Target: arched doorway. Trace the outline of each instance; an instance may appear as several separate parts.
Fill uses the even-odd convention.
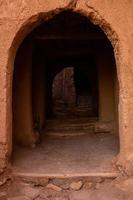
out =
[[[39,166],[40,171],[51,173],[58,172],[59,168],[62,169],[62,173],[69,173],[69,171],[84,172],[102,171],[106,172],[110,169],[111,161],[118,153],[119,149],[118,122],[118,112],[119,90],[115,62],[112,45],[103,32],[98,26],[91,23],[87,18],[80,14],[70,11],[63,11],[49,20],[45,21],[31,32],[25,39],[18,50],[15,61],[13,88],[13,142],[18,146],[14,148],[14,165],[19,168],[25,168],[28,162],[33,165],[33,171]],[[67,168],[61,165],[60,162],[64,163],[67,162],[69,167],[72,162],[73,166]],[[23,146],[36,147],[35,149],[28,149]],[[60,80],[54,81],[58,75]],[[38,154],[42,155],[46,158],[38,157]],[[44,150],[39,150],[39,145]],[[65,73],[59,74],[65,69]],[[70,65],[75,67],[70,69]],[[97,163],[95,158],[99,158]],[[59,166],[57,162],[53,162],[59,160]],[[57,99],[58,93],[60,97]],[[57,148],[57,152],[53,153]],[[83,167],[76,167],[78,165]],[[54,165],[54,170],[52,167]]]

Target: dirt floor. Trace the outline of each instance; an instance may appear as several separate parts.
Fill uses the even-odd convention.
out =
[[[118,140],[116,136],[112,134],[102,133],[98,134],[90,133],[90,134],[78,136],[68,136],[64,137],[50,136],[44,136],[41,141],[41,144],[34,148],[28,148],[20,147],[16,146],[14,150],[13,163],[13,171],[18,172],[24,173],[26,172],[42,174],[50,176],[67,175],[81,175],[89,173],[115,172],[112,163],[113,158],[118,154]]]

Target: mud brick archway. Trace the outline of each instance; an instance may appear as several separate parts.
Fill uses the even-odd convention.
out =
[[[129,75],[128,82],[126,80],[125,74],[129,74],[129,67],[127,60],[123,58],[126,50],[124,52],[124,39],[121,43],[119,36],[119,29],[118,32],[113,29],[113,22],[111,23],[107,22],[109,21],[108,16],[106,20],[106,14],[101,12],[100,7],[99,9],[94,5],[90,5],[82,1],[76,4],[77,3],[67,5],[64,3],[60,3],[50,4],[46,10],[45,14],[40,8],[34,12],[30,11],[25,20],[21,22],[19,27],[17,28],[18,32],[14,29],[13,37],[10,40],[10,45],[6,48],[10,48],[9,57],[5,56],[3,58],[3,63],[7,63],[7,68],[8,72],[4,78],[2,78],[3,84],[7,86],[6,89],[2,90],[1,95],[5,99],[1,101],[0,108],[1,106],[2,123],[0,127],[1,133],[2,154],[1,158],[4,163],[9,160],[12,150],[12,118],[12,88],[13,72],[15,56],[20,44],[27,35],[37,26],[42,23],[42,21],[46,19],[50,19],[54,15],[62,11],[62,9],[73,9],[77,12],[81,13],[89,19],[95,24],[98,24],[105,33],[111,42],[113,46],[115,54],[116,64],[120,90],[119,95],[119,124],[120,146],[120,153],[118,159],[123,166],[126,167],[126,161],[132,162],[133,148],[131,142],[133,138],[131,133],[132,127],[132,123],[130,123],[132,114],[132,105],[129,100],[132,96],[132,90],[130,86],[132,79]],[[4,75],[6,69],[4,69],[2,74]],[[5,88],[4,85],[0,87]],[[59,8],[55,10],[55,8]]]
[[[37,152],[39,153],[38,145],[44,150],[44,155],[47,155],[44,149],[51,148],[51,142],[54,149],[58,151],[55,138],[49,136],[58,136],[57,143],[61,147],[63,143],[60,137],[65,135],[66,145],[59,150],[58,156],[49,152],[49,156],[53,161],[50,166],[55,166],[55,171],[48,171],[49,166],[45,165],[51,161],[47,158],[45,163],[40,164],[43,170],[49,174],[54,173],[57,169],[61,168],[60,173],[67,173],[71,172],[71,167],[59,166],[54,163],[55,158],[64,162],[60,152],[64,151],[68,163],[73,163],[72,167],[78,173],[91,172],[95,170],[107,172],[111,161],[119,152],[118,108],[119,100],[119,87],[117,77],[115,61],[113,54],[113,49],[109,41],[106,36],[98,26],[91,23],[88,18],[79,13],[74,12],[70,10],[64,10],[38,26],[24,39],[17,52],[14,64],[13,87],[13,129],[14,159],[13,166],[20,168],[25,165],[23,162],[27,163],[31,156],[30,155],[28,160],[21,158],[22,152],[20,145],[31,147],[36,147]],[[93,166],[91,170],[90,160],[91,156],[92,148],[90,144],[84,141],[90,141],[100,150],[91,157],[95,157],[101,149],[101,157],[97,164],[92,160]],[[65,70],[60,78],[61,81],[54,83],[55,76],[60,74]],[[82,157],[81,168],[77,169],[73,166],[78,166],[78,160]],[[71,141],[70,136],[76,139],[72,146]],[[112,151],[108,144],[109,140],[112,145]],[[33,153],[34,160],[39,157]],[[84,149],[84,151],[78,151],[78,148]],[[76,149],[77,155],[75,155],[73,149]],[[34,163],[33,166],[38,166],[38,163]],[[109,153],[105,157],[105,151]],[[70,151],[72,157],[68,156]],[[84,140],[81,144],[78,142]],[[88,166],[88,172],[87,170],[85,166]],[[96,165],[100,166],[99,170]],[[40,156],[40,160],[44,160]],[[102,167],[101,161],[104,163]],[[102,144],[100,141],[104,141]]]

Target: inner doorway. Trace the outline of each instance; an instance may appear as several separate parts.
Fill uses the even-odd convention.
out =
[[[17,53],[14,66],[13,93],[13,140],[14,144],[13,163],[15,171],[30,171],[35,172],[37,167],[41,173],[48,174],[57,174],[60,170],[60,174],[101,172],[113,172],[114,170],[111,164],[111,160],[119,153],[118,118],[118,113],[119,91],[114,55],[112,45],[103,32],[98,26],[93,24],[83,15],[70,11],[63,11],[49,20],[45,21],[31,32],[25,39],[21,45]]]
[[[90,118],[93,117],[97,118],[98,116],[98,89],[97,72],[96,67],[94,64],[88,63],[88,64],[93,66],[88,67],[88,65],[84,65],[84,62],[79,65],[74,67],[67,67],[55,76],[53,83],[53,95],[54,113],[55,117],[59,117],[61,114],[64,118],[69,116],[73,118],[86,117]]]

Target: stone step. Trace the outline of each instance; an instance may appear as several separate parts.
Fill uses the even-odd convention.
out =
[[[67,135],[65,134],[70,135],[72,135],[76,133],[76,135],[82,135],[88,133],[93,133],[94,131],[94,126],[90,126],[92,127],[64,127],[60,128],[54,127],[49,128],[49,127],[45,129],[46,133],[50,134],[50,136],[53,132],[53,134],[58,133],[60,135]]]
[[[48,129],[57,130],[55,129],[62,130],[87,130],[92,128],[95,126],[92,124],[84,125],[80,124],[78,125],[72,124],[74,125],[70,124],[72,125],[62,125],[64,124],[57,126],[53,125],[55,126],[52,125],[46,126],[47,131]]]
[[[49,120],[47,121],[47,125],[45,129],[46,134],[49,135],[66,136],[71,135],[69,136],[75,135],[73,136],[78,135],[82,135],[90,133],[93,133],[94,131],[95,120],[93,120],[93,119],[89,121],[87,120],[84,121],[83,119],[75,120],[71,119],[67,120],[69,119],[65,120]]]
[[[66,174],[68,175],[62,174],[51,174],[37,173],[19,172],[13,169],[13,174],[14,178],[21,179],[26,182],[35,183],[42,183],[43,185],[47,185],[49,182],[57,185],[61,187],[61,186],[65,184],[65,186],[67,182],[70,184],[75,181],[82,181],[83,184],[87,183],[85,182],[99,183],[103,182],[105,180],[111,180],[111,181],[117,177],[118,177],[119,173],[117,171],[111,172],[102,172],[90,173]]]
[[[62,119],[58,118],[54,118],[48,119],[46,123],[48,124],[46,125],[59,125],[57,126],[61,125],[61,126],[66,124],[67,125],[71,125],[69,126],[74,125],[84,125],[93,124],[99,119],[96,117],[83,118],[85,117],[81,118],[64,118]]]
[[[66,127],[71,128],[75,128],[76,129],[77,128],[86,129],[91,127],[94,126],[94,122],[85,123],[79,122],[81,123],[65,123],[59,122],[61,123],[56,122],[58,123],[54,122],[49,123],[51,122],[47,123],[46,127],[48,128],[52,128],[50,127],[55,128],[61,129],[59,128],[63,129],[61,128],[68,128]]]

